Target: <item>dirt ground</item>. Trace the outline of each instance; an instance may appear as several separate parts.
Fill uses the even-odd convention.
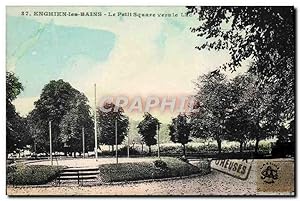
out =
[[[84,159],[80,158],[76,159],[62,159],[64,160],[57,159],[59,160],[54,159],[53,161],[53,165],[65,166],[72,167],[90,167],[97,166],[103,164],[107,164],[116,163],[116,158],[112,157],[108,157],[106,158],[98,158],[97,161],[93,158]],[[153,161],[157,159],[158,158],[153,157],[133,158],[121,157],[117,159],[119,163],[125,163],[129,162],[130,163],[134,162]],[[42,161],[36,161],[28,163],[26,164],[31,165],[51,165],[51,163],[49,160],[46,160]]]
[[[91,196],[96,195],[100,196],[127,195],[152,195],[156,196],[163,195],[207,195],[205,196],[214,195],[261,195],[293,195],[293,191],[287,192],[269,192],[263,191],[258,188],[258,179],[260,179],[259,172],[261,164],[266,162],[262,160],[254,162],[248,178],[244,180],[239,179],[215,170],[213,170],[210,174],[189,178],[168,180],[166,181],[157,181],[134,183],[130,183],[114,185],[91,186],[76,186],[78,185],[55,187],[7,187],[7,195],[14,195],[25,196],[46,195],[69,196],[84,195]],[[290,164],[290,171],[293,171],[294,165],[293,160],[278,160],[272,162],[277,164],[280,168],[280,164]],[[286,170],[286,166],[283,168],[279,169],[279,180],[282,180],[283,184],[287,185],[287,180],[286,175],[282,174]],[[294,186],[294,177],[293,172],[290,174],[291,180],[289,185]],[[280,175],[285,176],[280,179]]]

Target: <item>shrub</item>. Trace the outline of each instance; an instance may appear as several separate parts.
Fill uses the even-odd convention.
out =
[[[125,146],[123,147],[118,149],[118,155],[122,156],[126,156],[127,154],[127,147]],[[113,156],[115,155],[115,151],[116,150],[112,151],[105,150],[101,152],[101,155],[106,156]],[[140,153],[137,149],[130,147],[129,150],[130,155],[141,155],[141,151]]]
[[[145,162],[128,163],[112,164],[105,164],[99,166],[100,174],[100,178],[102,182],[130,181],[147,179],[166,178],[171,177],[184,176],[199,173],[202,171],[199,168],[188,163],[182,161],[176,158],[165,157],[160,160]]]
[[[118,150],[118,154],[121,155],[127,155],[128,154],[127,151],[127,147],[125,146],[123,147]],[[130,147],[129,150],[130,155],[141,155],[141,153],[134,148]]]
[[[181,154],[182,152],[182,147],[180,146],[161,146],[160,149],[161,153],[164,154]]]
[[[266,153],[269,153],[271,151],[271,147],[270,143],[267,143],[262,141],[259,145],[259,147],[258,145],[259,151]]]
[[[6,161],[8,166],[9,165],[14,163],[14,160],[12,159],[8,159]]]
[[[62,168],[61,166],[36,165],[27,165],[19,164],[21,165],[8,166],[7,171],[7,181],[9,184],[18,185],[32,185],[45,184],[55,179],[58,175]]]
[[[161,160],[155,160],[154,163],[155,167],[163,169],[167,169],[168,168],[166,162],[165,162]]]
[[[198,167],[198,168],[202,170],[202,172],[206,174],[211,172],[211,166],[210,163],[212,162],[206,159],[202,160],[201,160],[196,163],[193,164]]]
[[[184,156],[180,157],[178,157],[178,159],[184,162],[187,162],[188,164],[189,160]]]

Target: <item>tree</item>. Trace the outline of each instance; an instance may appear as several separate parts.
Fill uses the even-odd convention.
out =
[[[205,48],[217,50],[228,49],[231,56],[231,62],[224,64],[224,67],[233,70],[240,66],[242,61],[251,57],[260,62],[264,62],[264,65],[256,69],[253,65],[251,69],[258,70],[260,74],[269,77],[276,75],[280,77],[284,76],[281,72],[290,67],[289,62],[294,61],[295,53],[295,9],[292,7],[262,7],[212,6],[202,6],[200,7],[187,7],[189,14],[197,15],[200,22],[198,27],[194,27],[190,30],[195,33],[200,37],[205,37],[207,40],[202,44],[196,47],[200,50]],[[281,68],[275,68],[280,65]]]
[[[194,105],[199,111],[191,113],[192,135],[195,137],[202,138],[206,138],[210,137],[217,141],[218,147],[218,153],[221,154],[221,144],[222,140],[226,139],[226,134],[225,121],[228,114],[228,110],[230,106],[230,96],[228,93],[228,87],[229,85],[226,76],[218,71],[213,71],[198,78],[197,83],[195,81],[197,93],[195,96],[196,101],[196,105]]]
[[[151,154],[151,146],[157,144],[157,140],[155,137],[157,133],[157,128],[160,129],[160,123],[158,119],[154,117],[149,113],[145,113],[144,115],[144,119],[138,124],[138,133],[141,135],[142,139],[149,148],[149,154]]]
[[[256,126],[253,122],[254,116],[253,117],[250,111],[251,109],[251,101],[255,101],[257,99],[252,95],[256,95],[253,90],[255,89],[253,86],[253,77],[249,74],[242,74],[244,75],[239,75],[231,80],[229,87],[230,93],[228,93],[231,97],[230,109],[228,111],[228,115],[225,124],[227,134],[226,139],[232,141],[238,141],[240,144],[240,152],[244,151],[243,150],[243,145],[247,143],[247,141],[251,139],[251,134],[253,130],[258,131],[255,127]]]
[[[226,139],[230,141],[236,141],[240,143],[240,152],[243,152],[243,148],[244,144],[246,144],[249,139],[250,141],[250,137],[249,133],[251,132],[252,128],[251,126],[254,126],[250,123],[252,123],[251,119],[249,119],[249,114],[243,108],[239,108],[230,114],[226,121],[225,120],[225,125],[227,134]]]
[[[181,143],[183,147],[183,156],[187,155],[186,154],[186,144],[191,141],[189,138],[190,137],[191,125],[190,125],[188,117],[184,114],[179,114],[177,117],[172,119],[172,123],[169,125],[169,134],[172,142],[177,143]]]
[[[232,60],[221,66],[234,72],[240,66],[242,62],[247,59],[251,59],[254,65],[249,65],[249,72],[256,76],[256,87],[260,89],[270,86],[272,105],[276,106],[276,110],[269,111],[269,121],[272,116],[272,122],[279,126],[273,128],[278,130],[282,125],[295,119],[295,9],[292,7],[219,7],[188,7],[188,13],[196,15],[200,22],[198,27],[194,27],[190,30],[195,33],[200,37],[205,38],[205,42],[196,47],[199,50],[205,49],[212,50],[228,50]]]
[[[112,151],[115,144],[116,137],[115,139],[115,122],[117,119],[117,144],[121,144],[126,136],[127,136],[129,128],[129,119],[124,113],[124,111],[122,107],[118,107],[112,103],[105,103],[102,110],[102,108],[98,108],[97,112],[98,124],[99,127],[101,131],[100,138],[100,143],[110,145],[112,145]]]
[[[14,118],[9,120],[7,131],[7,142],[6,146],[7,150],[8,153],[21,149],[25,148],[26,145],[31,145],[32,143],[32,139],[30,135],[26,118],[22,117],[17,113],[16,114]]]
[[[29,114],[28,116],[30,124],[30,130],[35,142],[38,151],[47,152],[49,147],[49,121],[51,121],[52,131],[52,135],[53,151],[63,151],[63,147],[64,143],[62,141],[60,133],[61,133],[61,129],[60,124],[63,118],[72,108],[75,100],[78,96],[80,92],[72,87],[68,82],[64,82],[62,79],[55,81],[54,79],[45,85],[43,89],[39,99],[34,103],[35,107]]]
[[[10,72],[6,72],[6,130],[7,148],[7,152],[11,152],[16,150],[18,148],[22,148],[29,140],[30,142],[30,138],[28,138],[25,119],[23,118],[16,112],[15,107],[12,103],[23,90],[23,86],[19,80],[15,75],[14,73]]]
[[[19,80],[15,75],[14,73],[10,72],[6,72],[6,101],[11,103],[24,89],[24,88],[21,82],[19,82]]]
[[[84,94],[81,93],[76,95],[71,105],[71,109],[64,115],[60,123],[60,128],[61,132],[59,137],[61,138],[63,143],[69,147],[69,151],[77,152],[81,153],[83,144],[82,143],[83,138],[82,137],[82,129],[84,129],[85,141],[85,147],[88,148],[84,150],[93,150],[93,123],[92,118],[90,112],[90,106],[87,104],[88,100]],[[76,154],[73,155],[76,156]]]
[[[294,120],[290,122],[288,130],[289,134],[289,138],[291,142],[295,143],[295,120]]]
[[[278,108],[277,105],[280,104],[273,100],[274,95],[274,91],[272,90],[272,86],[266,84],[264,88],[257,87],[257,77],[251,73],[246,73],[236,77],[232,79],[230,83],[231,97],[231,103],[230,110],[228,118],[226,122],[227,133],[227,139],[232,140],[239,141],[241,150],[242,152],[242,144],[249,140],[255,140],[255,153],[259,152],[258,151],[258,145],[260,140],[273,136],[278,133],[280,127],[281,127],[278,123],[277,112]]]

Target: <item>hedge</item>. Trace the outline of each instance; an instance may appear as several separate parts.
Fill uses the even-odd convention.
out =
[[[165,157],[160,160],[145,162],[126,163],[112,164],[105,164],[99,166],[100,174],[100,180],[103,182],[131,181],[149,179],[165,178],[172,177],[185,176],[200,173],[203,171],[195,166],[176,158]]]
[[[19,185],[36,185],[45,184],[55,179],[63,168],[63,167],[59,166],[39,165],[29,165],[20,164],[16,165],[12,165],[7,167],[7,180],[8,184]]]

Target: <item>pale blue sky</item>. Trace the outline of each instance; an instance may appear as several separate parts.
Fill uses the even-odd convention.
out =
[[[106,61],[115,43],[115,35],[111,32],[85,28],[60,26],[56,25],[52,22],[42,25],[38,22],[20,17],[7,17],[7,51],[8,61],[12,57],[17,57],[15,63],[15,67],[14,71],[22,83],[24,83],[25,89],[21,94],[20,97],[38,96],[41,91],[42,87],[52,79],[57,79],[72,70],[72,62],[84,58],[86,65],[80,68],[81,71],[87,71],[97,63]],[[33,39],[31,38],[37,38],[33,43],[27,44],[26,42]],[[37,33],[40,28],[42,30]]]
[[[91,103],[93,103],[94,92],[93,85],[97,83],[97,100],[104,96],[113,96],[124,95],[129,97],[140,96],[146,97],[150,95],[168,96],[194,94],[194,85],[192,81],[202,74],[214,70],[229,60],[228,51],[197,51],[195,46],[205,42],[204,38],[197,37],[190,31],[190,27],[197,26],[199,22],[196,17],[181,17],[180,13],[186,13],[186,7],[25,7],[29,12],[42,11],[98,12],[149,13],[162,14],[177,13],[180,17],[146,17],[142,18],[128,17],[110,17],[106,16],[98,17],[87,17],[19,16],[24,7],[7,7],[7,69],[15,72],[25,87],[24,92],[14,101],[17,111],[25,115],[33,109],[33,104],[38,98],[44,85],[53,79],[63,79],[87,96]],[[168,121],[176,114],[164,113],[166,114],[154,114]],[[143,114],[127,114],[139,120]]]

